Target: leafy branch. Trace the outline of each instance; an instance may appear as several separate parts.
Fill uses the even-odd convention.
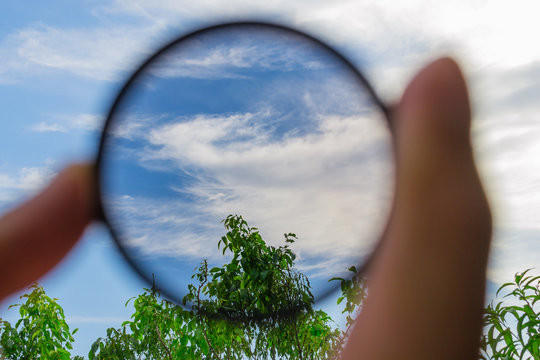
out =
[[[529,359],[540,360],[540,276],[529,275],[531,268],[522,272],[515,274],[514,281],[503,284],[497,291],[497,296],[507,290],[502,300],[494,304],[490,304],[486,309],[484,317],[484,333],[482,337],[480,359]]]

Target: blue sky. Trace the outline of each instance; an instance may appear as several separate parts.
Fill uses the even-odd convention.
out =
[[[535,16],[540,10],[535,1],[522,1],[511,6],[503,1],[453,1],[442,4],[433,0],[406,1],[398,4],[390,0],[366,1],[277,1],[261,3],[244,0],[219,1],[203,0],[196,2],[165,0],[158,3],[148,0],[20,2],[8,0],[0,3],[0,211],[4,211],[39,189],[64,165],[74,160],[89,159],[95,155],[100,128],[110,102],[133,67],[165,41],[180,33],[215,22],[243,18],[269,20],[288,24],[321,37],[362,66],[380,94],[389,101],[396,100],[412,74],[426,62],[441,54],[453,54],[461,63],[469,81],[475,116],[473,134],[477,158],[494,208],[495,236],[488,277],[492,285],[507,281],[516,271],[538,266],[540,255],[540,194],[537,190],[540,185],[540,133],[538,92],[540,88],[540,48],[534,46],[539,29]],[[95,224],[63,263],[42,281],[49,294],[60,299],[72,327],[80,328],[75,346],[77,353],[86,354],[92,341],[105,333],[106,327],[117,326],[131,313],[123,304],[144,286],[122,260],[105,229]],[[179,164],[178,153],[189,154],[188,148],[178,148],[167,135],[180,126],[191,126],[194,132],[205,124],[215,128],[220,123],[224,133],[242,129],[244,123],[263,124],[278,111],[284,100],[276,96],[264,107],[219,109],[199,110],[178,117],[170,111],[138,113],[126,123],[134,124],[132,136],[153,124],[144,141],[153,141],[154,159]],[[239,179],[228,175],[242,170],[242,164],[249,164],[251,152],[219,151],[214,142],[200,139],[189,145],[203,147],[209,157],[196,159],[210,179],[218,179],[230,192],[238,190]],[[326,115],[316,125],[332,134],[359,124],[340,113],[338,119],[322,105],[316,112]],[[261,150],[270,146],[261,132],[254,132],[243,144]],[[289,231],[309,233],[309,227],[280,229],[269,221],[268,233]],[[215,166],[227,156],[243,160],[224,168]],[[321,105],[321,97],[330,105],[335,99],[322,97],[313,91],[314,104]],[[287,144],[302,149],[306,138],[299,137]],[[0,314],[10,320],[16,316],[3,307]],[[250,199],[241,199],[235,204],[249,209]],[[263,193],[268,194],[274,179],[268,177]],[[318,131],[320,148],[329,138]],[[254,210],[251,221],[258,224],[260,215]],[[308,157],[313,155],[308,152],[295,151]],[[188,156],[184,156],[183,162],[194,161]],[[317,146],[309,146],[310,151],[317,151]],[[310,182],[313,189],[321,184]],[[15,296],[4,305],[18,300]]]

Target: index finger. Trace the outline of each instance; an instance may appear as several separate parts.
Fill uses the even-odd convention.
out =
[[[42,192],[0,218],[0,300],[36,281],[60,262],[76,243],[94,217],[94,212],[92,164],[79,164],[70,166],[61,172]]]

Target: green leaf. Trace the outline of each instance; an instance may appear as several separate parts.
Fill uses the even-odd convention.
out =
[[[509,286],[513,286],[515,284],[513,283],[509,282],[504,284],[500,287],[499,288],[496,293],[496,296],[498,296],[498,295],[505,287]]]
[[[60,354],[60,359],[63,360],[70,360],[70,355],[67,351],[60,349],[58,352],[59,356]]]
[[[90,350],[88,354],[89,360],[93,360],[95,357],[97,351],[101,343],[101,338],[98,338],[92,345]]]
[[[537,281],[539,281],[540,280],[540,276],[536,276],[534,277],[533,277],[527,281],[524,285],[525,286],[529,286],[532,282]]]
[[[530,268],[520,273],[516,273],[515,276],[515,283],[519,285],[522,279],[531,269]]]

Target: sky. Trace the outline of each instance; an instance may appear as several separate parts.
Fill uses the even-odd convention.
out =
[[[314,35],[334,47],[360,67],[381,97],[390,104],[397,101],[408,80],[425,64],[441,55],[453,55],[462,66],[469,85],[474,114],[473,137],[475,153],[494,213],[494,238],[488,273],[488,302],[497,286],[510,279],[515,272],[538,266],[540,255],[540,192],[540,123],[538,119],[540,82],[540,47],[534,46],[540,26],[535,18],[540,6],[534,1],[516,1],[512,6],[503,1],[371,1],[252,1],[242,0],[162,1],[157,4],[149,0],[19,2],[8,0],[0,3],[0,213],[5,211],[39,190],[67,163],[94,158],[105,115],[126,78],[149,55],[174,37],[210,24],[241,19],[279,22]],[[369,99],[355,103],[350,94],[364,94],[339,63],[312,50],[296,46],[275,38],[252,43],[242,38],[233,45],[196,44],[159,64],[137,88],[138,109],[129,98],[111,137],[114,150],[107,182],[112,214],[124,214],[114,219],[130,234],[129,246],[137,256],[170,253],[172,248],[186,250],[181,241],[190,241],[201,247],[176,256],[209,255],[201,239],[232,209],[242,209],[248,221],[278,244],[283,232],[299,232],[298,250],[305,270],[314,272],[336,259],[338,253],[355,245],[349,234],[361,232],[372,239],[386,210],[388,166],[381,165],[388,139],[380,120],[366,110]],[[118,326],[131,314],[124,302],[146,286],[123,261],[104,225],[92,225],[70,256],[41,281],[49,295],[59,298],[71,326],[80,328],[75,345],[75,353],[86,355],[91,343],[111,326]],[[183,234],[172,242],[155,241],[152,248],[142,247],[145,229],[157,239],[171,238],[170,233]],[[0,308],[0,316],[12,321],[16,317],[6,306],[19,300],[16,294]],[[135,181],[151,175],[160,190],[146,190]],[[323,230],[342,234],[339,246],[332,246]],[[305,217],[317,219],[316,226],[291,216],[310,210]],[[334,316],[340,311],[328,301],[324,306]],[[362,214],[358,202],[370,204],[368,213]],[[358,212],[367,220],[361,223],[351,219]],[[179,99],[190,106],[172,107]],[[324,219],[341,219],[342,227]],[[325,255],[310,252],[313,248],[324,249]],[[208,89],[220,96],[208,100]],[[140,223],[150,215],[154,225]],[[301,238],[319,242],[315,245],[301,242]],[[350,136],[352,132],[368,134],[360,138]],[[130,206],[130,200],[145,206]]]

